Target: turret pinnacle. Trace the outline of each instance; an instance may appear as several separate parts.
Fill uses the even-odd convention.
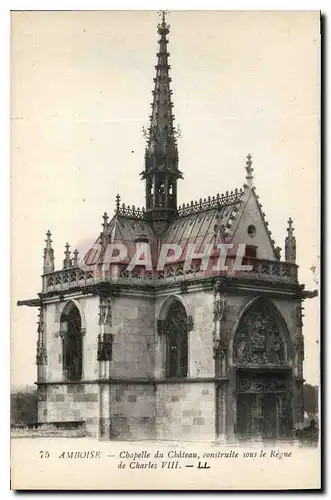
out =
[[[147,141],[145,157],[145,169],[141,176],[146,180],[146,217],[155,220],[168,220],[177,212],[177,179],[183,177],[178,168],[178,151],[176,138],[178,134],[174,127],[174,116],[172,112],[171,92],[170,85],[171,79],[169,75],[170,67],[169,63],[168,42],[169,26],[166,22],[165,14],[163,10],[161,21],[158,25],[157,31],[160,36],[157,57],[156,74],[154,80],[152,110],[149,127],[145,134]]]
[[[44,249],[43,262],[43,272],[44,274],[49,273],[54,271],[55,267],[54,251],[52,247],[51,233],[49,229],[46,234],[46,238],[47,237],[45,241],[46,245]]]
[[[65,246],[65,253],[64,251],[65,258],[63,261],[63,269],[66,269],[72,267],[72,262],[71,257],[70,246],[67,242]]]
[[[296,239],[293,233],[294,233],[293,222],[291,218],[289,218],[288,222],[288,226],[287,230],[288,234],[285,240],[285,260],[288,262],[295,263],[296,261]]]

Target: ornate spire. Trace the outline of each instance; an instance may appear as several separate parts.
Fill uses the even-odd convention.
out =
[[[294,233],[293,222],[291,218],[289,218],[287,232],[288,234],[285,240],[285,260],[288,262],[295,263],[296,261],[296,239],[293,233]]]
[[[63,262],[63,269],[69,268],[72,267],[72,262],[71,258],[70,245],[67,243],[66,242],[65,249],[65,253],[64,251],[65,257],[65,258]]]
[[[247,183],[248,187],[252,188],[253,186],[253,173],[254,169],[252,167],[252,157],[250,153],[249,155],[248,153],[246,162],[246,166],[245,168],[247,173],[246,178]]]
[[[49,229],[46,234],[47,237],[45,241],[46,245],[44,249],[43,262],[43,272],[44,274],[53,272],[55,268],[54,250],[53,250],[52,246],[51,233]]]
[[[146,181],[146,216],[152,219],[169,219],[176,212],[177,204],[177,179],[183,177],[178,168],[178,152],[176,139],[179,133],[174,127],[174,116],[172,112],[171,92],[170,85],[171,79],[169,75],[170,66],[168,59],[169,55],[167,46],[168,42],[169,26],[166,22],[166,11],[161,13],[161,21],[158,25],[157,31],[160,36],[159,41],[159,49],[157,55],[156,74],[154,80],[153,101],[151,105],[152,109],[149,128],[144,134],[147,140],[145,156],[145,169],[141,175]]]
[[[165,13],[163,10],[162,15],[162,22],[158,24],[158,34],[160,35],[159,44],[159,49],[157,56],[156,75],[154,79],[155,84],[153,94],[152,113],[150,117],[150,125],[148,133],[147,150],[151,153],[165,154],[169,152],[173,153],[173,160],[177,160],[177,147],[175,138],[174,123],[174,116],[172,112],[173,105],[171,101],[172,92],[170,88],[171,79],[169,75],[170,66],[168,60],[169,55],[167,47],[169,30],[169,26],[165,20]],[[177,167],[176,162],[175,165],[166,165]],[[148,165],[153,168],[154,165]]]

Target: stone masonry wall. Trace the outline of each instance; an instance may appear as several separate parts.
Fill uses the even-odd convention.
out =
[[[81,384],[67,384],[39,386],[38,420],[40,422],[86,421],[86,425],[87,433],[94,436],[98,436],[99,412],[99,388],[98,384]]]
[[[156,439],[155,424],[156,407],[155,402],[155,389],[153,385],[143,384],[111,384],[110,419],[110,435],[111,439],[126,439],[131,440],[152,439]]]
[[[156,394],[156,421],[157,439],[162,440],[207,441],[215,439],[215,386],[213,382],[196,383],[158,384]]]
[[[112,331],[113,335],[112,360],[110,366],[110,376],[118,378],[143,377],[154,377],[155,326],[154,311],[154,300],[144,297],[134,296],[126,297],[122,295],[114,300],[112,315]]]

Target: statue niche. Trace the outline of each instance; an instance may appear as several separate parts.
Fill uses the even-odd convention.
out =
[[[240,321],[239,326],[236,333],[233,352],[234,362],[237,366],[244,365],[285,365],[285,346],[279,323],[276,317],[276,313],[274,306],[265,301],[256,301],[253,305],[245,314]]]

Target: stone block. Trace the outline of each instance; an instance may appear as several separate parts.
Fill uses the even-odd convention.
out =
[[[110,418],[110,437],[113,439],[123,439],[127,438],[131,439],[132,437],[128,423],[128,418],[123,416],[124,417],[116,416],[112,415]]]
[[[204,425],[204,418],[200,417],[194,417],[193,420],[193,425],[199,425],[197,426]]]
[[[68,383],[67,388],[68,393],[84,393],[84,384],[69,384]]]

